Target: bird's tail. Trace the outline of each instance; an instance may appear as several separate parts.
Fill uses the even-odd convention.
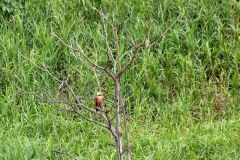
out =
[[[96,107],[96,111],[100,111],[100,108],[98,107]]]

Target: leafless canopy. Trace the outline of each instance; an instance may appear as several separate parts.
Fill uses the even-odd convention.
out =
[[[97,61],[90,58],[85,52],[82,45],[81,47],[76,41],[74,45],[68,44],[54,32],[51,26],[51,35],[61,42],[64,46],[73,51],[70,54],[77,60],[82,62],[83,65],[93,72],[97,83],[98,90],[101,90],[101,84],[98,75],[105,75],[113,80],[114,86],[114,95],[113,99],[105,99],[105,105],[108,106],[99,112],[94,109],[93,99],[90,89],[82,90],[81,93],[86,95],[88,103],[92,105],[86,105],[81,98],[77,94],[68,82],[68,79],[64,80],[57,77],[51,72],[47,68],[44,64],[40,66],[23,54],[19,52],[20,55],[41,71],[46,73],[55,81],[59,83],[58,91],[56,95],[45,94],[41,94],[20,88],[23,93],[27,95],[34,95],[38,101],[50,104],[54,108],[58,110],[73,113],[86,120],[109,130],[116,142],[109,145],[115,146],[118,160],[122,159],[124,153],[126,153],[127,159],[130,160],[130,147],[127,128],[127,122],[125,112],[125,104],[124,99],[120,90],[119,82],[120,78],[124,72],[150,48],[159,42],[163,37],[174,25],[177,22],[181,15],[179,15],[173,23],[161,34],[159,34],[158,38],[154,40],[150,40],[151,29],[155,20],[151,20],[147,26],[145,35],[140,43],[136,43],[131,37],[127,37],[133,46],[122,53],[119,48],[119,30],[124,10],[124,4],[123,6],[119,18],[116,24],[112,23],[105,15],[102,10],[92,7],[101,17],[102,21],[102,26],[103,32],[99,34],[104,42],[104,46],[101,46],[107,58],[106,59],[105,64],[100,66]],[[126,148],[123,148],[122,143],[121,120],[123,121],[124,133],[126,140]],[[122,65],[122,61],[126,55],[131,57],[124,67]],[[62,152],[58,150],[55,150],[56,153],[67,155],[74,159],[78,159],[66,152]],[[110,47],[110,41],[114,41],[114,49],[115,53],[113,55],[113,46]],[[112,36],[113,38],[109,41],[109,30],[111,30]],[[68,96],[64,98],[62,93],[64,91]],[[69,100],[68,95],[74,99]],[[114,64],[110,68],[110,62]],[[79,90],[84,87],[78,87]],[[89,90],[89,93],[84,91]]]

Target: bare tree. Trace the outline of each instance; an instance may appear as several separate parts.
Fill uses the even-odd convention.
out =
[[[179,15],[173,23],[161,34],[154,40],[149,39],[151,32],[151,27],[155,20],[151,20],[149,24],[146,27],[146,32],[140,43],[136,43],[130,36],[128,39],[132,45],[129,49],[122,53],[119,48],[119,37],[120,27],[124,10],[124,3],[119,17],[116,23],[111,22],[101,10],[94,7],[91,8],[100,14],[102,25],[102,33],[99,33],[104,43],[101,47],[106,56],[105,65],[99,65],[97,59],[94,60],[88,56],[82,47],[76,41],[74,45],[68,44],[55,33],[51,26],[51,35],[60,41],[63,45],[71,50],[71,54],[91,71],[93,72],[100,92],[101,88],[101,83],[99,82],[98,75],[103,75],[108,77],[114,82],[114,96],[113,101],[105,99],[107,107],[96,112],[93,108],[93,100],[90,93],[82,92],[82,94],[86,94],[91,105],[85,105],[68,82],[68,80],[62,80],[49,71],[45,65],[38,65],[29,58],[19,52],[19,54],[40,70],[48,74],[54,81],[59,83],[58,93],[56,95],[46,96],[41,96],[46,93],[39,94],[33,91],[26,91],[26,89],[20,89],[26,94],[35,96],[38,101],[48,103],[57,110],[74,113],[80,117],[86,120],[109,130],[115,141],[115,143],[110,143],[110,145],[115,146],[117,159],[122,160],[124,152],[128,160],[130,160],[130,148],[125,109],[126,105],[120,89],[120,78],[132,64],[150,48],[159,42],[161,39],[173,26],[177,22],[181,15]],[[63,152],[59,150],[55,150],[56,153],[63,154],[77,160],[77,158],[67,152]],[[124,67],[122,65],[122,61],[128,54],[129,60]],[[122,140],[122,135],[125,135],[126,141],[125,148],[123,147]],[[100,116],[102,120],[98,120],[90,115]],[[64,90],[67,96],[65,97],[60,94]],[[69,96],[73,97],[74,101],[68,98]],[[121,125],[124,129],[124,132],[122,133]],[[95,56],[97,58],[97,51]],[[113,65],[109,65],[111,62]],[[48,98],[50,97],[56,97],[54,98]],[[110,43],[115,45],[110,45]]]

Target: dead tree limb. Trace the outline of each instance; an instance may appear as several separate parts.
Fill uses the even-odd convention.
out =
[[[80,160],[69,153],[67,152],[63,152],[58,150],[54,150],[55,153],[62,154],[70,157],[75,160]]]
[[[100,50],[104,52],[106,60],[105,60],[104,64],[99,64],[97,60],[99,53],[96,53],[95,60],[87,55],[84,48],[76,42],[69,44],[63,40],[54,32],[52,26],[49,33],[71,51],[70,55],[74,57],[76,60],[80,60],[85,67],[94,73],[98,88],[101,92],[101,84],[98,75],[105,75],[113,81],[114,85],[112,88],[113,94],[113,101],[106,99],[108,110],[95,111],[92,107],[94,104],[90,95],[91,92],[84,93],[85,90],[89,91],[91,89],[81,89],[77,83],[76,85],[83,94],[86,98],[86,101],[90,101],[90,105],[81,99],[77,93],[67,80],[61,80],[48,70],[44,63],[40,66],[26,56],[19,52],[20,55],[34,66],[47,74],[55,81],[59,84],[57,96],[44,97],[32,91],[27,91],[23,90],[25,94],[33,95],[38,99],[37,101],[50,104],[52,107],[61,111],[74,113],[80,117],[86,120],[109,130],[115,142],[116,156],[118,160],[123,160],[123,154],[126,153],[127,159],[130,160],[130,142],[128,134],[127,119],[124,98],[121,92],[120,82],[120,78],[133,63],[137,60],[150,48],[159,42],[176,23],[182,15],[181,13],[172,24],[161,34],[154,40],[149,43],[149,38],[151,34],[151,29],[155,20],[151,20],[146,27],[146,31],[140,43],[136,43],[131,37],[127,36],[131,44],[129,49],[120,53],[119,45],[120,41],[119,34],[119,30],[123,17],[125,6],[125,0],[124,1],[121,10],[119,18],[116,24],[112,23],[105,15],[102,11],[94,7],[91,8],[100,14],[102,21],[102,32],[98,32],[104,45],[100,46]],[[73,100],[62,97],[59,98],[59,93],[63,89]],[[125,149],[123,148],[121,127],[123,127],[126,140],[126,145]],[[122,67],[121,64],[124,57],[130,53],[130,60],[126,61],[126,65]],[[67,152],[62,152],[58,150],[53,151],[57,153],[66,155],[72,158],[76,158]],[[94,115],[101,118],[101,121],[97,120],[98,119],[91,116]],[[74,52],[80,53],[78,57]],[[58,105],[68,106],[66,108]],[[111,67],[111,62],[114,65]],[[93,50],[88,48],[91,52]],[[93,49],[97,52],[96,48]],[[116,54],[112,53],[115,51]]]

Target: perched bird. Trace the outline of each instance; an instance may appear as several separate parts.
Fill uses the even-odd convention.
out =
[[[98,92],[96,98],[94,100],[96,108],[96,111],[99,111],[100,109],[100,107],[102,103],[102,97],[101,92]]]

